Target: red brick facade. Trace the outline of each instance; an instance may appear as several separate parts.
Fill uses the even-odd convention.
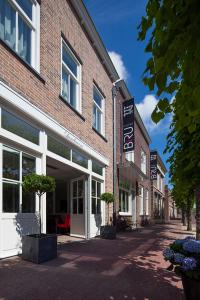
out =
[[[112,191],[113,187],[113,178],[112,174],[113,162],[113,148],[112,121],[112,81],[106,72],[105,68],[95,50],[74,10],[67,0],[42,0],[40,10],[40,74],[42,78],[36,75],[15,55],[0,41],[0,79],[31,102],[58,122],[91,146],[100,153],[109,159],[109,167],[106,168],[106,191]],[[79,116],[63,101],[59,97],[61,90],[61,34],[63,34],[68,42],[80,58],[82,63],[82,115],[85,119],[85,121]],[[92,107],[93,87],[94,81],[96,82],[105,96],[105,133],[106,141],[95,132],[92,128]]]

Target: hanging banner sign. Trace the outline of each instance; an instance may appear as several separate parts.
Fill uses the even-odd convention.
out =
[[[150,154],[150,179],[153,180],[157,180],[157,151],[151,151]]]
[[[128,100],[123,103],[123,130],[122,134],[123,138],[123,152],[130,152],[134,150],[134,100],[133,98],[129,100]]]

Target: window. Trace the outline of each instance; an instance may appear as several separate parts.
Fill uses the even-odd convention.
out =
[[[120,189],[119,192],[119,211],[122,212],[129,212],[129,193],[127,191],[123,190]]]
[[[2,124],[1,123],[2,128],[3,128],[25,139],[29,140],[29,141],[38,145],[39,143],[39,129],[33,127],[23,120],[6,111],[2,109],[2,116],[1,120]]]
[[[81,102],[80,91],[80,84],[81,70],[81,66],[80,64],[64,41],[62,43],[62,97],[73,107],[78,111],[80,112],[81,110],[81,105],[80,100]]]
[[[134,162],[134,151],[130,152],[125,153],[125,156],[126,160],[133,162]]]
[[[97,174],[102,176],[103,174],[103,168],[98,162],[92,161],[92,172],[96,173]]]
[[[97,131],[103,135],[104,135],[104,101],[103,97],[97,88],[94,85],[93,90],[93,126]]]
[[[144,213],[144,189],[145,188],[141,187],[139,188],[140,192],[140,195],[139,193],[140,199],[140,215],[143,215]]]
[[[18,53],[20,57],[35,68],[39,70],[39,55],[37,54],[39,46],[38,40],[39,34],[39,30],[38,26],[39,22],[39,5],[37,1],[27,0],[0,0],[0,38],[14,50]]]
[[[66,146],[50,136],[48,136],[48,141],[47,146],[48,150],[56,154],[61,156],[62,157],[67,159],[70,160],[70,149]]]
[[[3,168],[2,173],[3,195],[3,212],[18,213],[18,212],[29,213],[35,213],[35,193],[24,193],[22,190],[22,184],[24,176],[35,172],[35,158],[14,149],[3,146]]]
[[[82,180],[75,180],[73,183],[72,201],[72,210],[73,214],[83,214],[83,210],[84,206],[83,204],[84,194],[84,181]]]
[[[83,167],[86,168],[88,168],[88,159],[86,158],[82,155],[76,151],[72,150],[72,161],[77,164],[78,164]]]
[[[146,199],[145,204],[145,214],[148,215],[149,215],[149,192],[147,188],[146,190],[146,196],[145,201]]]
[[[101,214],[101,198],[100,200],[101,192],[101,183],[95,180],[92,180],[92,214]]]
[[[141,169],[144,174],[148,173],[147,172],[147,159],[146,154],[142,149],[141,151]]]

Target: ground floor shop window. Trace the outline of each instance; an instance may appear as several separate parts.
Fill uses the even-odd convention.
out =
[[[2,192],[3,198],[3,212],[8,213],[16,213],[20,212],[27,213],[35,213],[35,194],[31,193],[24,193],[22,189],[22,184],[24,176],[35,172],[35,158],[27,154],[12,148],[3,145],[2,156],[2,186],[3,194]]]
[[[123,190],[120,189],[119,192],[119,211],[122,212],[129,212],[129,193],[127,191]]]
[[[101,192],[101,183],[95,180],[92,180],[92,214],[101,214],[101,198],[100,200]]]

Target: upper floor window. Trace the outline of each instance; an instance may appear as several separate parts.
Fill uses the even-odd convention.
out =
[[[147,158],[146,154],[142,149],[141,151],[141,169],[144,174],[148,173],[147,172]]]
[[[93,126],[97,131],[103,135],[104,135],[105,131],[104,124],[104,99],[99,90],[94,86],[93,89]]]
[[[20,57],[24,59],[24,60],[38,71],[39,71],[39,5],[36,1],[30,0],[0,0],[0,38],[14,50],[18,53]]]
[[[132,152],[126,152],[125,155],[126,160],[133,162],[134,162],[134,151],[130,151]]]
[[[81,110],[81,105],[80,88],[81,66],[79,62],[72,52],[63,40],[62,45],[62,95],[65,100],[78,111],[80,112]]]

